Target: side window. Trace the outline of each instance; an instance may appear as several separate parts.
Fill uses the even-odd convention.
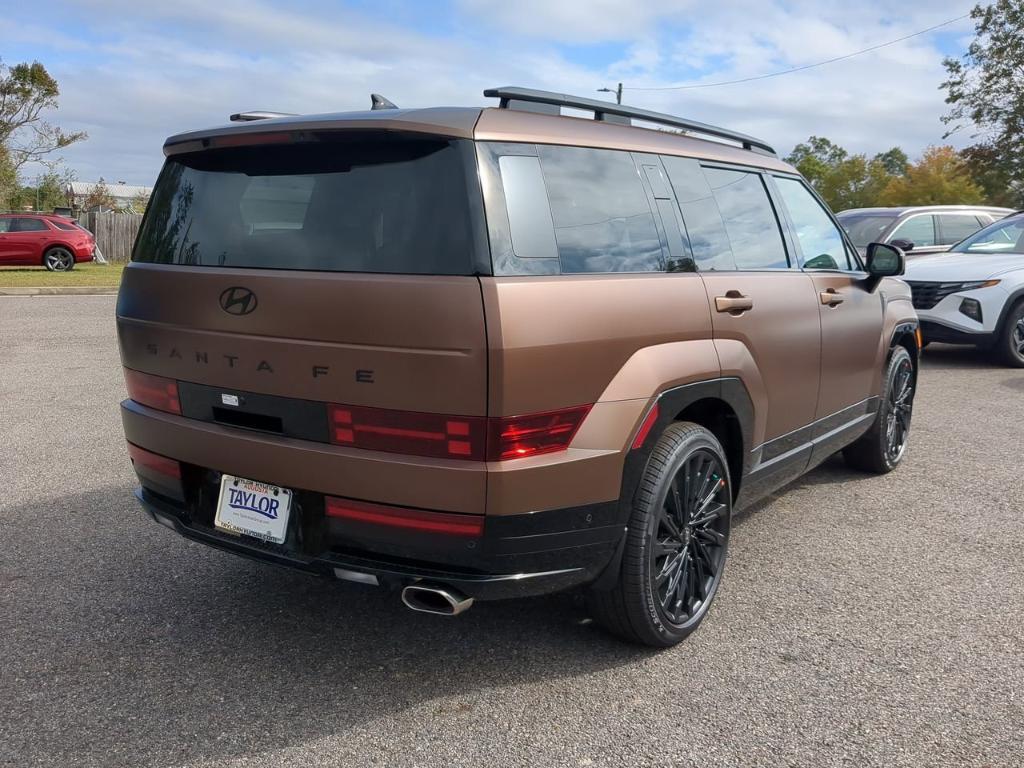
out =
[[[825,210],[799,179],[775,177],[776,183],[795,230],[802,254],[804,269],[850,270],[847,252],[842,235]]]
[[[693,159],[668,156],[661,156],[679,205],[688,239],[698,270],[736,270],[736,264],[726,229],[714,195],[699,163]]]
[[[555,241],[551,211],[549,207],[539,160],[537,156],[505,155],[499,157],[499,168],[503,186],[513,251],[520,258],[557,258],[558,254]]]
[[[10,227],[13,220],[9,218],[0,218],[0,233],[5,233],[10,231]]]
[[[967,214],[941,214],[936,217],[938,222],[939,236],[936,244],[943,245],[952,245],[970,236],[980,228],[977,217]]]
[[[758,173],[704,167],[704,173],[720,212],[729,239],[737,270],[786,269],[789,265],[779,225],[763,181]]]
[[[47,231],[48,228],[42,220],[29,218],[15,218],[9,231],[17,232]]]
[[[933,216],[929,215],[916,215],[909,218],[899,225],[893,233],[889,236],[888,240],[901,239],[908,240],[914,243],[915,247],[927,247],[936,245],[936,240]]]
[[[652,272],[665,270],[665,260],[657,227],[644,187],[635,164],[627,152],[572,147],[540,146],[538,150],[547,193],[562,273]]]

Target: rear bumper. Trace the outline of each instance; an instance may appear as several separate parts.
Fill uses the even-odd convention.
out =
[[[543,543],[531,541],[545,535],[504,536],[493,528],[479,545],[481,550],[500,550],[476,559],[479,566],[491,561],[495,570],[471,569],[441,562],[425,562],[376,552],[326,549],[314,554],[305,554],[287,545],[276,546],[228,534],[194,520],[185,506],[142,487],[135,490],[136,497],[153,520],[173,530],[185,538],[248,558],[322,576],[395,588],[416,583],[429,583],[452,587],[475,599],[489,600],[534,596],[559,591],[594,581],[614,559],[622,532],[618,526],[594,535],[592,531],[573,531],[557,536],[565,543],[575,539],[575,545],[553,549],[532,551]]]

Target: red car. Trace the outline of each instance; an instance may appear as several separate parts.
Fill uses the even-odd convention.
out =
[[[92,234],[69,219],[54,215],[36,214],[0,214],[0,266],[27,265],[41,265],[52,271],[66,271],[72,269],[76,263],[92,261],[95,248],[95,239]]]

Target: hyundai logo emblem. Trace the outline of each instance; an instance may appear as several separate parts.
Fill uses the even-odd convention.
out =
[[[225,289],[220,295],[219,304],[222,309],[229,314],[236,315],[246,315],[252,312],[256,309],[258,303],[256,295],[249,289],[243,287],[235,286]]]

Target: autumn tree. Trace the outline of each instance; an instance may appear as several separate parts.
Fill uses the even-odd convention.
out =
[[[892,178],[878,197],[877,205],[888,206],[959,204],[977,204],[985,201],[984,191],[973,179],[965,161],[952,146],[928,147],[919,162],[908,167],[905,175]]]
[[[17,173],[28,162],[53,163],[51,154],[87,137],[84,132],[67,132],[43,119],[44,115],[58,107],[59,88],[56,81],[39,61],[8,66],[0,62],[0,146],[5,149],[8,162]]]
[[[116,200],[102,177],[101,177],[80,205],[83,210],[90,210],[94,208],[108,209],[112,209],[116,207]]]
[[[1024,4],[1017,0],[996,0],[990,4],[975,6],[971,13],[975,26],[975,37],[962,58],[947,58],[944,62],[948,79],[942,84],[951,111],[942,119],[950,127],[947,136],[962,130],[972,130],[976,143],[964,154],[991,199],[1024,207],[1024,34]]]

